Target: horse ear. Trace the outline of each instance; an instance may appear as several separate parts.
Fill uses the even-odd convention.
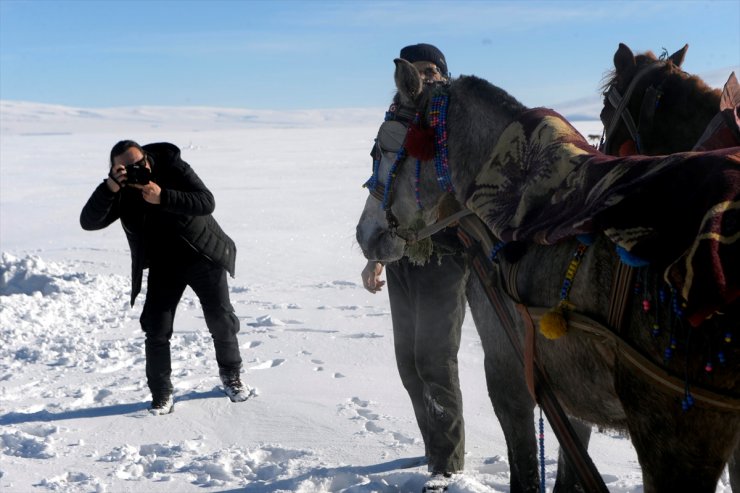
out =
[[[680,67],[684,60],[686,53],[688,49],[688,44],[685,44],[683,48],[679,50],[670,56],[669,59],[675,66]]]
[[[636,64],[633,52],[631,50],[627,45],[620,43],[618,49],[615,53],[614,58],[614,64],[617,74],[624,73],[633,69]]]
[[[408,61],[400,58],[394,59],[395,67],[395,71],[394,78],[396,86],[401,97],[408,102],[414,102],[421,93],[423,89],[423,83],[420,75],[417,69]]]

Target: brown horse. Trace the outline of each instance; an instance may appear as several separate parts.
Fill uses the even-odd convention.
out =
[[[632,348],[660,365],[669,347],[673,355],[661,368],[674,381],[684,382],[686,388],[672,384],[663,385],[637,370],[617,345],[574,331],[553,342],[538,335],[537,354],[550,375],[554,389],[569,414],[600,425],[629,429],[642,469],[646,492],[683,491],[713,492],[718,479],[740,436],[740,408],[736,399],[740,388],[740,348],[728,342],[720,363],[713,354],[723,341],[717,335],[723,326],[737,328],[740,314],[736,304],[696,330],[680,322],[668,324],[659,334],[652,329],[655,319],[643,311],[640,299],[629,304],[624,334]],[[380,173],[392,179],[393,203],[384,210],[379,202],[369,200],[357,229],[357,240],[368,258],[391,261],[403,254],[403,232],[418,216],[417,203],[435,204],[441,193],[439,185],[448,180],[460,202],[465,203],[478,175],[507,128],[528,113],[526,108],[504,91],[476,77],[461,77],[444,89],[449,98],[446,136],[449,152],[449,175],[434,176],[429,165],[421,176],[414,177],[414,166],[399,162],[391,174]],[[552,246],[532,245],[517,264],[518,274],[514,280],[519,299],[531,306],[551,307],[559,303],[564,269],[571,263],[577,240],[567,240]],[[608,295],[614,277],[612,266],[617,262],[612,243],[601,235],[580,260],[578,278],[572,287],[570,301],[591,319],[607,321]],[[434,88],[424,87],[413,67],[397,59],[396,81],[402,103],[414,106],[428,123],[432,111]],[[660,268],[644,274],[645,285],[651,287],[661,284]],[[703,393],[705,397],[728,393],[733,396],[727,406],[722,398],[701,398],[692,406],[689,398]],[[670,307],[655,304],[662,321],[675,320]],[[713,163],[728,164],[738,157],[731,154],[706,157]],[[524,200],[500,204],[515,213]],[[486,183],[489,192],[513,182]],[[422,211],[422,216],[429,221],[437,214],[432,208]],[[515,158],[506,164],[513,171],[521,170]],[[706,370],[709,358],[716,364],[714,373]],[[390,216],[401,226],[395,227],[387,221]],[[688,403],[685,412],[681,407],[682,399]],[[510,263],[503,254],[501,264]],[[680,341],[674,349],[672,340]],[[509,310],[516,315],[513,303]],[[702,389],[715,389],[706,394]],[[698,162],[698,156],[689,161]]]
[[[682,71],[681,67],[689,45],[660,60],[650,51],[635,56],[629,47],[621,43],[614,55],[614,69],[609,75],[604,85],[604,106],[599,116],[605,128],[605,139],[601,146],[605,152],[616,155],[631,155],[639,152],[648,155],[669,154],[693,150],[700,140],[709,141],[705,133],[716,118],[726,131],[724,138],[711,141],[713,147],[740,145],[740,130],[730,119],[724,120],[719,113],[721,96],[736,116],[740,102],[740,94],[734,74],[730,78],[724,92],[710,87],[698,77]],[[740,493],[740,442],[727,463],[732,490]],[[703,150],[710,150],[706,143],[700,145]]]
[[[636,154],[661,155],[692,150],[713,118],[718,114],[720,103],[720,91],[710,87],[699,77],[686,73],[680,68],[688,49],[688,44],[671,55],[659,59],[650,51],[635,56],[628,46],[621,43],[614,56],[614,68],[604,84],[604,106],[599,117],[605,126],[605,141],[603,151],[608,154],[620,156]]]

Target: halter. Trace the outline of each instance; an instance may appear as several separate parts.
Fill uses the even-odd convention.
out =
[[[400,121],[406,128],[406,133],[401,147],[397,152],[384,183],[379,180],[379,169],[383,151],[377,138],[372,152],[373,158],[373,173],[363,186],[368,189],[370,194],[382,203],[390,234],[396,235],[409,242],[414,242],[425,238],[442,229],[461,216],[455,215],[453,219],[447,218],[417,232],[400,229],[400,224],[392,211],[393,188],[399,168],[410,156],[408,145],[409,135],[413,132],[423,132],[427,129],[433,132],[433,139],[435,171],[440,189],[446,192],[454,192],[448,164],[447,139],[447,111],[449,100],[446,83],[435,83],[433,88],[428,122],[422,124],[422,113],[410,107],[393,104],[386,113],[384,121]],[[416,158],[416,177],[415,192],[417,205],[420,211],[424,208],[419,195],[419,188],[422,158]]]
[[[642,144],[639,132],[639,128],[645,124],[650,125],[662,95],[662,82],[657,88],[652,85],[646,89],[640,109],[638,122],[637,126],[628,110],[627,106],[638,83],[646,75],[665,66],[666,62],[661,60],[644,67],[633,77],[623,97],[614,85],[606,93],[607,101],[615,108],[615,112],[605,130],[605,136],[602,143],[601,150],[606,154],[614,155],[612,136],[622,119],[635,144],[638,154],[642,152]]]

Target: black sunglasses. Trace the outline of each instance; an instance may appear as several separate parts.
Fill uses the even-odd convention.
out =
[[[125,166],[129,167],[127,166],[141,167],[146,165],[147,160],[147,156],[145,154],[143,158],[138,161],[135,162]]]

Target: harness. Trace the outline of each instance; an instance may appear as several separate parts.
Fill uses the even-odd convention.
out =
[[[606,99],[611,105],[616,110],[606,128],[601,148],[605,154],[618,155],[617,150],[613,149],[614,143],[612,139],[620,121],[623,121],[636,147],[638,154],[642,152],[642,143],[640,135],[640,129],[651,125],[657,108],[663,93],[661,83],[658,87],[650,86],[646,89],[639,111],[637,126],[627,107],[640,80],[649,74],[665,66],[667,62],[657,61],[640,69],[633,78],[623,97],[615,86],[610,87],[606,94]]]
[[[399,106],[393,103],[386,112],[384,122],[371,150],[371,155],[373,159],[373,171],[371,176],[363,185],[371,195],[383,204],[383,208],[386,214],[386,218],[391,235],[397,235],[403,239],[407,238],[399,233],[399,222],[393,213],[390,206],[392,198],[392,185],[398,166],[406,159],[406,151],[403,146],[408,129],[418,114],[413,108],[405,106]],[[379,175],[381,158],[384,150],[381,146],[381,134],[383,126],[390,127],[389,122],[398,122],[400,127],[404,128],[404,134],[400,141],[400,146],[396,152],[396,156],[390,172],[385,183],[380,180]]]
[[[448,166],[447,148],[446,115],[449,99],[446,89],[449,82],[435,82],[428,85],[433,86],[428,124],[416,108],[393,103],[385,114],[385,119],[371,152],[373,159],[373,173],[363,186],[368,189],[371,195],[381,202],[385,212],[390,234],[401,238],[411,244],[427,238],[458,220],[458,218],[473,212],[457,213],[417,232],[407,228],[402,228],[392,209],[394,182],[401,165],[410,157],[416,157],[416,199],[419,210],[423,209],[419,194],[419,184],[422,161],[433,158],[437,182],[441,190],[448,192],[454,192]],[[380,180],[380,164],[384,150],[382,146],[384,126],[390,128],[393,122],[401,123],[392,131],[399,132],[400,128],[405,128],[403,138],[396,138],[400,146],[396,151],[395,157],[384,182]],[[428,150],[419,149],[424,145],[427,138],[433,138],[433,147]],[[409,145],[412,140],[414,145]],[[430,156],[425,155],[430,151]]]
[[[523,367],[527,386],[533,398],[544,412],[562,448],[585,490],[591,492],[607,492],[608,490],[590,457],[578,438],[551,387],[547,373],[536,356],[535,340],[535,324],[547,314],[549,308],[528,306],[522,303],[516,291],[516,278],[518,274],[518,263],[514,263],[509,270],[494,268],[492,260],[500,248],[483,222],[476,215],[461,218],[458,235],[471,258],[471,265],[478,278],[515,353]],[[595,342],[610,348],[619,359],[663,389],[681,395],[687,392],[686,381],[671,374],[645,356],[618,333],[588,317],[575,312],[569,312],[567,321],[569,329],[578,331]],[[740,396],[694,386],[691,393],[692,404],[712,407],[723,411],[740,412]],[[514,301],[518,313],[524,323],[525,331],[522,345],[516,324],[507,308],[507,301]],[[609,325],[613,323],[613,313],[618,313],[619,324],[625,308],[616,305],[613,298],[610,304]],[[629,280],[633,269],[621,270],[621,261],[614,282],[619,283],[618,278],[625,276]]]
[[[536,357],[534,321],[528,307],[519,302],[515,306],[525,324],[526,330],[523,348],[520,341],[515,321],[506,308],[506,301],[500,295],[500,286],[492,272],[494,268],[491,259],[486,253],[497,251],[489,231],[479,218],[472,216],[462,218],[458,236],[471,256],[471,263],[513,349],[524,369],[527,385],[534,400],[538,403],[545,414],[562,448],[585,490],[594,493],[607,493],[608,489],[585,448],[578,438],[566,414],[552,390],[546,371]]]

